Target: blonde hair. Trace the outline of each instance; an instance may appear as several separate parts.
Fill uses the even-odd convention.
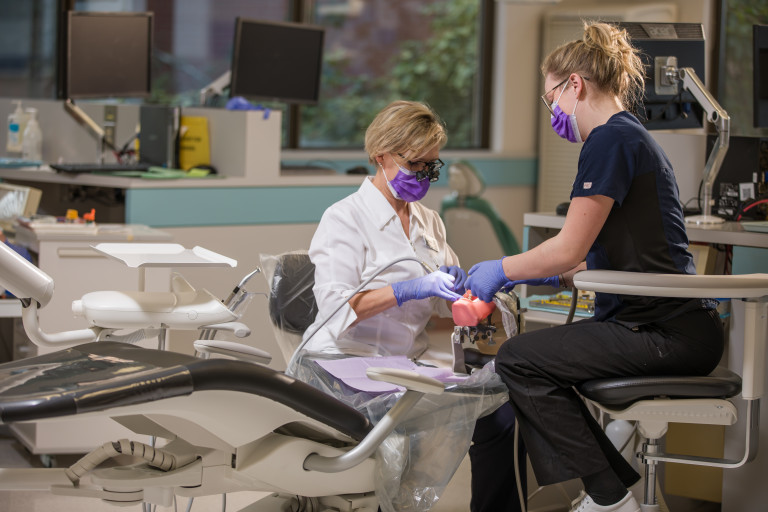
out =
[[[388,153],[395,153],[407,158],[415,157],[423,154],[435,147],[441,148],[447,141],[446,129],[440,117],[427,105],[417,102],[400,100],[391,103],[379,112],[366,131],[365,138],[365,149],[368,154],[370,163],[374,163],[377,155]]]
[[[610,24],[585,21],[583,39],[563,44],[551,52],[542,63],[541,70],[545,77],[550,74],[556,79],[563,79],[574,73],[584,76],[600,90],[617,96],[625,108],[634,109],[642,98],[644,86],[644,67],[638,50],[632,46],[627,31]]]

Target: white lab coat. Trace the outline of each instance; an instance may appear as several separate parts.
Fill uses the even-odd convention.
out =
[[[411,204],[409,240],[395,211],[384,196],[367,178],[357,191],[326,209],[311,243],[309,255],[316,267],[314,291],[319,310],[314,324],[308,328],[305,335],[311,334],[319,323],[326,318],[364,281],[390,262],[402,256],[415,256],[435,270],[442,265],[459,265],[458,258],[446,242],[445,227],[438,213],[416,202]],[[450,316],[451,312],[445,300],[434,297],[428,299],[407,301],[400,307],[396,306],[350,327],[357,317],[353,310],[347,303],[308,342],[304,349],[312,353],[343,354],[364,356],[383,355],[405,355],[412,358],[420,355],[427,349],[428,337],[424,330],[431,315]],[[366,286],[365,290],[382,288],[396,282],[424,276],[427,272],[420,263],[406,260],[384,270]]]

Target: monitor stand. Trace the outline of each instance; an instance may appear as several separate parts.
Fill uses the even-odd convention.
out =
[[[97,163],[104,163],[104,152],[106,148],[117,150],[107,141],[104,129],[87,114],[75,104],[72,99],[67,98],[64,103],[64,110],[70,115],[96,139],[97,143],[98,158]]]

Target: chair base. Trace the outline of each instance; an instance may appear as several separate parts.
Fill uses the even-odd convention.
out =
[[[287,510],[315,510],[347,512],[376,512],[378,508],[378,501],[373,493],[307,498],[284,494],[275,493],[258,500],[239,512],[283,512]]]

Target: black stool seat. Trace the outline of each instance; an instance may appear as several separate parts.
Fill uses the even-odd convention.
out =
[[[717,367],[713,372],[706,376],[638,376],[598,379],[583,382],[576,386],[577,390],[586,398],[600,404],[608,406],[626,406],[643,399],[650,399],[658,397],[679,398],[726,398],[734,396],[741,392],[741,377],[737,374],[724,367]]]
[[[179,353],[142,348],[123,343],[96,342],[0,365],[0,423],[31,421],[103,410],[188,395],[198,391],[223,390],[259,395],[288,407],[300,414],[324,424],[358,441],[363,439],[372,427],[365,415],[309,385],[269,368],[241,361],[218,359],[202,359]]]

